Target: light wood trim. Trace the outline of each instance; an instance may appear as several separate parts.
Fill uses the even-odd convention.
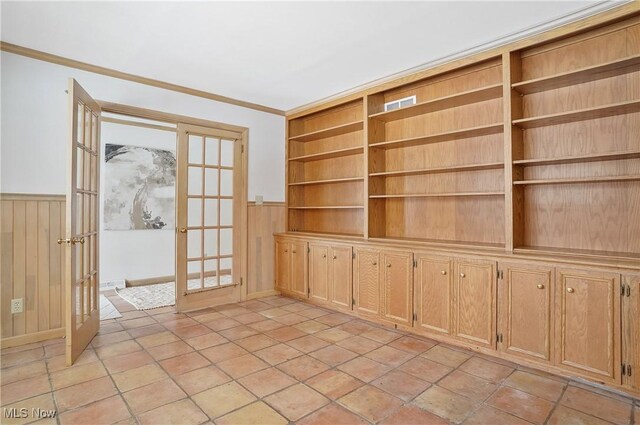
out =
[[[335,136],[352,132],[358,131],[363,129],[363,120],[357,121],[339,125],[332,127],[320,130],[289,137],[290,141],[295,141],[306,142]]]
[[[267,206],[285,206],[285,202],[277,201],[263,201],[263,203],[262,204],[258,204],[254,201],[247,201],[247,206],[251,207],[256,206],[254,207]]]
[[[284,116],[284,111],[274,108],[225,96],[166,82],[132,74],[71,59],[56,55],[1,41],[0,42],[0,50],[26,57],[68,67],[123,80],[137,83],[207,99],[277,115]]]
[[[160,276],[147,278],[137,279],[125,279],[126,287],[136,287],[157,284],[166,283],[175,281],[175,275],[166,275],[164,276]]]
[[[274,289],[272,290],[267,290],[259,292],[251,293],[248,294],[246,300],[250,300],[279,295],[280,291]]]
[[[260,293],[274,289],[274,276],[275,272],[273,259],[275,254],[274,249],[274,233],[285,231],[284,222],[286,210],[283,202],[272,202],[267,204],[259,205],[248,203],[248,228],[247,232],[248,244],[248,252],[247,265],[248,263],[247,286],[248,299],[254,293]]]
[[[440,133],[403,139],[380,142],[370,144],[369,147],[384,148],[397,148],[415,146],[431,143],[436,143],[467,138],[496,134],[504,132],[503,123],[497,123],[495,124],[485,125],[477,127],[448,131]]]
[[[625,152],[619,152],[603,153],[561,157],[538,159],[526,159],[513,161],[514,165],[531,166],[538,166],[556,164],[568,164],[584,162],[592,162],[613,160],[626,159],[631,159],[640,158],[640,151],[627,151]]]
[[[15,193],[0,193],[0,200],[13,201],[28,201],[26,200],[35,201],[66,201],[66,195],[62,194],[37,194]]]
[[[137,127],[152,129],[171,132],[176,133],[178,128],[172,127],[152,124],[121,119],[102,116],[102,122],[106,122],[110,123],[126,125]]]
[[[3,338],[0,342],[0,347],[4,349],[24,345],[56,338],[61,338],[65,336],[65,327],[60,328],[47,330],[13,337]]]

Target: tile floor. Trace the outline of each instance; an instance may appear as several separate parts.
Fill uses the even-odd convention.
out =
[[[38,419],[37,423],[84,424],[120,423],[124,424],[203,423],[228,424],[448,424],[640,424],[640,402],[571,381],[465,351],[283,297],[273,297],[213,308],[186,315],[173,313],[170,307],[140,313],[113,293],[107,295],[122,314],[122,318],[104,321],[99,334],[73,367],[65,368],[63,340],[54,340],[6,350],[1,352],[2,380],[2,408],[28,408],[28,419],[0,419],[3,424],[32,422],[31,407],[59,412],[55,418]]]

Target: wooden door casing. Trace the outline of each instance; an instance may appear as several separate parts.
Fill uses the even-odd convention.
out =
[[[451,331],[451,319],[454,263],[451,258],[441,258],[417,254],[416,256],[417,268],[415,272],[414,285],[415,289],[417,326],[426,331],[449,335]]]
[[[625,289],[622,299],[622,309],[623,361],[626,365],[623,377],[623,384],[637,391],[640,390],[640,275],[626,275],[622,277]]]
[[[557,320],[556,331],[556,364],[570,370],[574,369],[583,374],[608,382],[618,382],[622,379],[619,372],[620,360],[620,275],[596,270],[588,270],[556,269],[556,316]]]
[[[413,319],[413,253],[407,252],[393,251],[393,252],[382,252],[382,262],[383,278],[380,285],[381,291],[382,317],[392,322],[407,326],[412,326]]]
[[[367,315],[373,315],[377,316],[381,313],[380,298],[380,286],[379,282],[380,274],[380,262],[381,254],[379,250],[355,248],[356,255],[354,276],[355,310],[360,313]]]
[[[309,243],[309,298],[322,302],[328,302],[330,297],[330,271],[329,246],[322,244]]]
[[[352,248],[345,246],[333,246],[330,248],[329,285],[329,291],[330,303],[334,306],[341,309],[351,310],[352,306],[353,292],[353,267]]]
[[[552,361],[553,309],[554,288],[555,284],[553,268],[523,264],[498,264],[504,278],[500,280],[498,289],[499,305],[499,329],[500,339],[499,348],[505,352],[538,361],[548,362]]]
[[[290,247],[290,262],[291,266],[290,279],[290,289],[292,293],[304,297],[308,297],[307,266],[307,243],[302,241],[292,240],[289,245]]]
[[[275,240],[276,247],[275,251],[276,255],[275,274],[275,286],[277,290],[288,291],[290,288],[290,275],[291,271],[290,258],[290,247],[288,241]]]

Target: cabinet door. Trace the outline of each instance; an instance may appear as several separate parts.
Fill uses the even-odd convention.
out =
[[[626,369],[623,378],[623,384],[636,390],[640,390],[640,275],[630,275],[624,277],[625,289],[622,300],[623,304],[622,318],[623,334],[623,361],[626,365]]]
[[[291,291],[297,295],[307,297],[308,295],[307,289],[306,268],[306,261],[307,257],[306,252],[306,242],[293,241],[290,243],[291,263]]]
[[[466,260],[457,260],[457,275],[455,281],[454,322],[455,336],[462,340],[481,346],[495,348],[496,324],[496,289],[495,284],[496,280],[495,273],[496,267],[494,262]]]
[[[419,255],[416,259],[417,266],[414,283],[416,292],[417,326],[426,331],[447,334],[451,334],[451,309],[453,261],[447,258],[438,258]]]
[[[276,270],[275,274],[276,278],[275,286],[277,290],[290,291],[290,275],[291,271],[289,247],[288,241],[276,240],[276,262],[275,266]]]
[[[412,298],[413,288],[413,253],[409,252],[383,252],[383,259],[382,304],[382,314],[384,318],[393,322],[407,326],[412,326],[413,306]]]
[[[353,264],[352,257],[352,247],[342,247],[334,246],[330,248],[329,285],[329,291],[330,301],[334,306],[338,308],[351,310],[352,304],[352,280],[353,276],[352,269]]]
[[[619,306],[620,300],[620,275],[595,271],[557,269],[557,296],[558,303],[557,322],[557,364],[574,371],[608,382],[620,382],[619,368],[621,363],[620,356]]]
[[[533,360],[551,361],[553,302],[553,268],[513,264],[499,264],[503,274],[503,278],[499,283],[499,291],[500,340],[499,345],[501,350],[511,354],[523,356]]]
[[[328,302],[329,298],[329,266],[330,262],[329,255],[329,248],[327,245],[311,244],[309,246],[309,297],[317,301]]]
[[[362,249],[356,249],[356,256],[354,277],[355,307],[357,312],[376,316],[380,314],[380,296],[379,273],[380,251],[376,250]]]

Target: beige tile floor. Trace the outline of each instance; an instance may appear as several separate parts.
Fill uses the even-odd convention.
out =
[[[28,408],[28,419],[0,419],[0,423],[111,424],[196,424],[205,423],[228,424],[448,424],[640,424],[640,402],[578,383],[414,336],[283,297],[273,297],[209,309],[186,315],[173,313],[170,307],[139,313],[113,293],[107,294],[123,317],[102,322],[101,331],[73,367],[64,367],[64,341],[54,340],[1,351],[2,408]],[[30,408],[58,411],[55,418],[35,419]]]

